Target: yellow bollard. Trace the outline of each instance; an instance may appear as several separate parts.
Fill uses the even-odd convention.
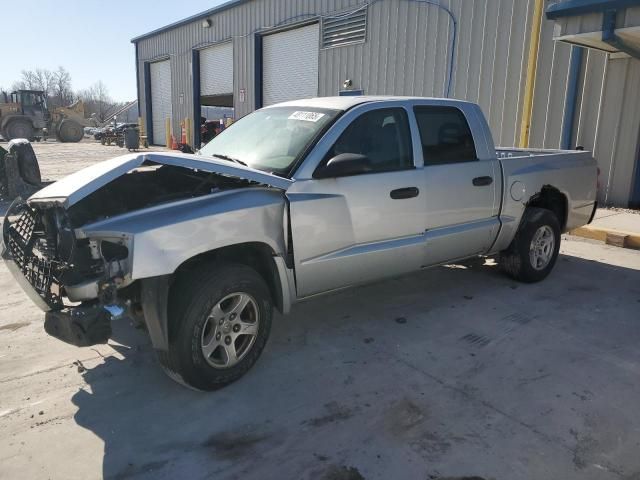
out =
[[[191,144],[191,122],[189,117],[185,118],[186,141],[187,144]]]
[[[146,135],[145,123],[143,118],[142,117],[138,117],[138,121],[140,140],[142,145],[146,148],[148,148],[148,139]]]
[[[172,148],[172,143],[171,138],[172,140],[171,129],[171,120],[170,118],[166,118],[165,123],[165,136],[166,136],[165,140],[166,144],[165,144],[167,148]]]
[[[540,41],[540,34],[542,19],[544,11],[544,0],[535,0],[530,39],[529,44],[529,52],[527,65],[526,80],[520,129],[519,148],[527,148],[529,145],[530,131],[533,105],[536,71]]]

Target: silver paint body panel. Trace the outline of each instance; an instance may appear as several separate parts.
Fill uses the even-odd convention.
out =
[[[72,174],[40,190],[29,198],[28,203],[49,202],[56,202],[67,208],[76,203],[113,180],[140,166],[145,162],[150,162],[167,165],[180,166],[231,176],[261,183],[285,190],[291,184],[290,180],[237,164],[209,157],[169,152],[150,152],[129,154],[95,164]]]
[[[462,258],[498,252],[508,246],[514,236],[527,203],[545,186],[553,186],[568,198],[566,230],[588,223],[596,197],[596,163],[589,152],[498,150],[498,159],[489,127],[478,105],[456,100],[390,97],[340,97],[322,99],[298,100],[287,104],[343,109],[344,113],[312,147],[290,180],[230,163],[197,156],[165,153],[132,154],[99,164],[77,173],[38,192],[28,202],[53,202],[69,207],[105,184],[146,161],[200,169],[251,180],[263,184],[151,207],[82,226],[75,234],[85,238],[121,238],[129,248],[128,274],[130,281],[173,273],[182,263],[199,254],[230,245],[257,242],[267,245],[273,253],[282,292],[285,313],[296,300],[352,285],[370,282]],[[365,174],[339,178],[313,179],[313,173],[342,132],[361,114],[374,109],[392,107],[405,108],[411,130],[414,165],[408,170]],[[478,161],[425,167],[420,137],[413,110],[416,105],[452,106],[461,110],[467,119],[475,142]],[[407,199],[391,199],[389,191],[407,187],[417,187],[420,195]],[[522,182],[525,194],[515,202],[509,192],[513,182]],[[472,184],[473,178],[491,176],[494,183],[479,187]],[[289,246],[293,251],[294,269],[287,268],[285,260]],[[292,245],[288,245],[288,228],[291,228]],[[77,294],[93,291],[85,286]]]

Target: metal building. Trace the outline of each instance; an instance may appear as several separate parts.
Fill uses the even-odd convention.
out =
[[[543,0],[314,0],[232,0],[224,4],[133,39],[135,46],[140,110],[153,143],[165,145],[167,118],[170,130],[179,138],[181,121],[188,119],[197,125],[203,106],[233,107],[235,118],[272,103],[303,97],[357,94],[448,96],[477,102],[485,112],[498,145],[555,148],[583,147],[594,151],[602,172],[600,202],[613,205],[640,204],[640,64],[635,43],[640,36],[640,0],[565,0],[554,3]],[[194,128],[189,142],[199,145],[199,130]],[[601,40],[612,32],[614,41]]]

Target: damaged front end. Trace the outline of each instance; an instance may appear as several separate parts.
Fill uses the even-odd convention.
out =
[[[44,188],[25,201],[18,199],[10,206],[3,223],[2,257],[18,283],[37,306],[45,312],[45,330],[54,337],[79,347],[107,342],[111,335],[111,320],[125,316],[145,321],[155,348],[165,348],[167,343],[167,284],[156,280],[169,278],[180,265],[199,254],[240,241],[263,241],[275,252],[283,252],[283,192],[291,182],[287,179],[223,162],[183,155],[153,153],[142,155],[128,155],[91,166]]]
[[[65,210],[58,206],[30,206],[19,198],[11,205],[3,223],[3,246],[1,255],[14,277],[34,303],[45,312],[45,331],[54,337],[77,346],[86,346],[107,342],[111,334],[111,319],[124,313],[124,305],[119,304],[116,296],[117,282],[123,281],[124,273],[122,266],[113,267],[115,257],[106,262],[102,250],[120,250],[118,260],[126,261],[125,248],[121,243],[105,248],[94,240],[76,239]],[[93,286],[95,293],[83,297],[77,293],[87,291],[87,286]],[[65,297],[72,302],[83,301],[78,305],[66,305]],[[66,285],[72,286],[68,292]]]

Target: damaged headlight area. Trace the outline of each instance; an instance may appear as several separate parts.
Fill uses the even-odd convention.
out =
[[[76,238],[73,227],[64,209],[53,204],[31,206],[18,198],[9,208],[3,224],[3,243],[2,256],[13,275],[33,301],[45,312],[45,329],[50,335],[77,346],[86,346],[106,342],[111,334],[110,321],[124,313],[126,304],[118,298],[117,290],[128,283],[129,251],[124,238],[95,239],[91,238]]]

